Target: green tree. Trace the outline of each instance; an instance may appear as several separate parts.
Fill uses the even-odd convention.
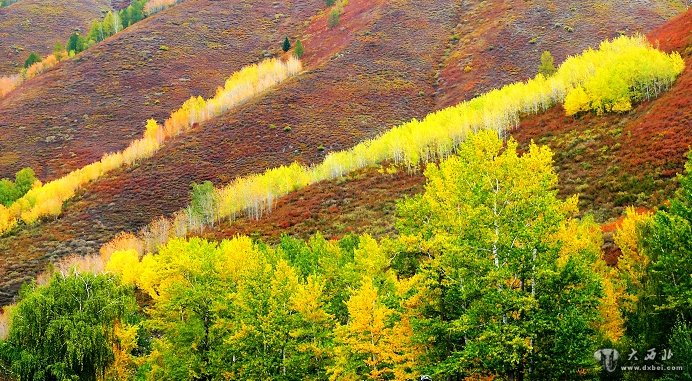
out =
[[[64,53],[65,49],[63,45],[61,43],[57,43],[54,45],[53,52],[53,53],[58,61],[62,60]]]
[[[5,179],[0,179],[0,203],[7,207],[8,207],[16,200],[20,197],[19,193],[16,187],[15,183],[8,179],[4,178]]]
[[[150,375],[153,379],[168,380],[212,380],[215,374],[221,374],[218,353],[224,342],[223,329],[217,323],[224,308],[224,298],[232,290],[233,282],[229,279],[225,279],[220,271],[222,255],[217,245],[200,239],[185,240],[172,240],[150,259],[156,262],[154,271],[161,281],[154,285],[155,297],[146,326],[158,335],[153,344],[154,350],[148,359],[151,369]]]
[[[134,0],[131,4],[127,9],[129,14],[129,26],[145,18],[144,12],[144,8],[146,4],[147,0]]]
[[[283,41],[282,48],[284,52],[288,52],[291,48],[291,44],[288,37],[285,37],[285,40]]]
[[[643,252],[650,260],[643,280],[644,290],[638,298],[635,314],[628,319],[628,328],[633,340],[644,345],[659,345],[665,343],[673,330],[676,320],[688,325],[692,317],[692,150],[688,155],[685,175],[679,176],[680,187],[671,201],[669,207],[663,207],[654,214],[651,219],[640,225],[639,230]]]
[[[692,363],[692,329],[686,321],[682,320],[677,320],[668,339],[668,349],[672,351],[673,357],[669,360],[672,364],[684,366],[681,371],[675,371],[667,372],[659,381],[683,381],[692,379],[692,367],[688,366]]]
[[[117,279],[110,276],[73,273],[69,275],[56,274],[46,287],[33,285],[23,288],[20,294],[21,299],[12,312],[10,330],[6,341],[0,341],[0,357],[20,380],[98,380],[114,359],[112,347],[114,343],[114,323],[126,317],[134,311],[135,303],[131,289],[119,285]]]
[[[432,259],[420,265],[424,280],[421,292],[423,300],[419,337],[430,345],[427,360],[432,371],[443,377],[456,377],[486,375],[520,379],[529,373],[532,379],[556,379],[577,378],[578,369],[597,371],[591,355],[596,348],[597,333],[591,323],[598,318],[601,279],[591,270],[600,253],[570,245],[554,237],[569,223],[578,223],[572,218],[576,212],[576,198],[563,201],[556,196],[557,177],[552,166],[552,154],[548,148],[531,145],[524,155],[518,156],[516,142],[510,139],[505,146],[495,133],[486,131],[472,136],[459,147],[458,154],[426,170],[427,184],[424,194],[405,201],[399,207],[399,229],[404,235],[421,242]]]
[[[103,23],[97,20],[94,20],[91,25],[86,39],[91,43],[97,43],[104,40],[107,37],[105,32]]]
[[[151,309],[151,319],[147,325],[158,336],[154,341],[154,350],[148,358],[151,378],[166,380],[192,379],[197,380],[216,379],[220,375],[233,379],[254,379],[295,380],[322,379],[329,359],[333,319],[325,310],[324,282],[314,275],[301,282],[298,272],[282,256],[282,252],[265,247],[257,247],[246,237],[223,242],[219,245],[195,238],[188,240],[173,240],[159,250],[159,254],[142,260],[157,262],[150,270],[156,278],[153,287],[154,304]]]
[[[32,52],[25,61],[24,66],[24,68],[28,68],[34,64],[41,61],[41,57],[37,54],[33,52]]]
[[[130,7],[128,7],[124,9],[121,9],[118,13],[120,19],[122,24],[123,28],[126,28],[131,25],[131,14]]]
[[[77,32],[73,32],[68,40],[66,46],[66,50],[71,54],[76,54],[84,50],[85,43],[84,38]]]
[[[551,76],[557,72],[557,70],[554,63],[554,59],[550,51],[544,51],[541,56],[540,60],[540,64],[538,72],[546,77]]]
[[[37,180],[34,172],[32,168],[28,167],[22,169],[15,174],[15,185],[17,188],[18,192],[22,195],[26,194],[32,187]]]
[[[32,187],[37,180],[35,176],[34,171],[28,167],[22,169],[15,174],[15,180],[5,179],[0,179],[0,203],[6,206],[10,206],[15,201],[25,195]]]
[[[304,47],[301,40],[299,39],[295,42],[294,53],[297,58],[302,58],[302,57],[304,53]]]
[[[329,28],[333,28],[337,26],[338,25],[340,21],[341,11],[340,9],[332,9],[330,13],[328,19],[328,26]]]
[[[210,181],[205,181],[201,183],[192,183],[190,210],[194,216],[200,220],[204,224],[212,224],[216,220],[215,215],[217,207],[214,184]]]

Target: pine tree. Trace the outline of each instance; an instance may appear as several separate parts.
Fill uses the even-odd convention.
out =
[[[287,36],[283,42],[282,48],[284,52],[288,52],[291,48],[291,44],[288,37]]]
[[[73,32],[70,37],[66,45],[66,50],[71,54],[75,54],[81,52],[83,48],[83,43],[81,38],[78,32]]]
[[[337,8],[338,9],[333,9],[330,13],[328,19],[328,26],[330,29],[336,27],[339,23],[340,22],[341,10]]]
[[[37,54],[33,52],[32,52],[25,61],[24,66],[24,68],[28,68],[34,64],[39,62],[41,61],[41,57]]]

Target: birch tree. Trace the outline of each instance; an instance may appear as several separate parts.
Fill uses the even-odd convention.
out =
[[[524,155],[517,154],[517,143],[511,139],[505,146],[495,133],[485,131],[473,136],[459,147],[458,155],[426,169],[427,183],[425,193],[404,202],[400,207],[399,230],[407,236],[426,243],[432,259],[423,263],[421,270],[425,280],[421,292],[423,299],[420,338],[429,342],[428,360],[433,373],[448,377],[493,375],[510,379],[520,379],[530,372],[539,380],[575,376],[559,372],[575,372],[579,369],[595,369],[591,356],[596,333],[589,323],[597,318],[601,279],[590,269],[598,257],[598,252],[560,249],[571,247],[553,238],[576,213],[576,198],[563,201],[556,196],[557,177],[552,167],[552,154],[549,149],[532,144]],[[543,362],[545,366],[529,369],[536,362]]]

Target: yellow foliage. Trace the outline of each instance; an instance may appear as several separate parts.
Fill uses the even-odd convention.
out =
[[[0,77],[0,97],[4,96],[22,83],[22,79],[20,75],[12,75],[10,76],[4,76]]]
[[[143,242],[133,234],[129,233],[121,233],[106,244],[101,247],[99,253],[105,264],[109,261],[112,254],[117,251],[124,251],[133,250],[137,252],[139,257],[144,253]]]
[[[116,340],[113,346],[114,362],[110,365],[106,371],[104,379],[109,380],[115,380],[122,381],[131,380],[139,363],[137,358],[131,353],[138,347],[137,338],[138,326],[125,324],[117,322],[114,327],[114,332]]]
[[[577,57],[570,57],[562,65],[558,73],[562,80],[576,85],[568,92],[565,102],[565,108],[568,115],[572,115],[578,112],[592,110],[599,114],[606,112],[625,112],[631,109],[632,103],[653,98],[669,87],[686,66],[678,53],[667,54],[653,48],[642,35],[632,37],[621,37],[601,43],[598,50],[589,49]]]
[[[219,88],[213,98],[206,100],[200,97],[193,97],[188,100],[166,120],[162,127],[152,119],[148,120],[142,138],[132,142],[123,151],[104,155],[101,160],[71,172],[61,178],[35,187],[6,210],[0,210],[0,234],[10,230],[20,219],[27,224],[32,224],[45,216],[57,216],[61,213],[63,203],[74,195],[81,186],[100,177],[113,170],[151,156],[157,151],[165,140],[189,130],[194,124],[206,121],[221,114],[254,96],[299,73],[302,69],[301,62],[294,57],[285,62],[277,59],[270,59],[244,68],[230,77],[223,88]],[[34,75],[58,61],[54,56],[50,56],[28,69],[26,76]]]
[[[24,79],[30,79],[48,70],[56,65],[61,60],[55,54],[51,54],[40,61],[35,63],[25,70],[24,75]],[[64,56],[68,53],[64,52],[61,56]]]
[[[624,334],[624,320],[619,308],[620,302],[621,289],[613,281],[610,276],[605,276],[603,282],[603,289],[604,295],[599,306],[599,309],[603,322],[600,328],[604,335],[613,342],[617,342]]]
[[[296,291],[291,298],[292,309],[301,315],[305,321],[315,324],[328,324],[332,316],[327,313],[324,309],[323,300],[324,283],[314,276],[309,276],[306,284],[298,284]]]
[[[0,232],[8,231],[15,226],[17,221],[12,216],[12,214],[9,209],[4,206],[5,205],[0,205]]]
[[[106,271],[119,275],[123,284],[135,285],[140,278],[139,253],[135,250],[126,250],[124,251],[117,251],[112,254],[105,267]]]
[[[550,238],[551,242],[560,242],[560,248],[558,260],[558,265],[562,267],[566,264],[568,259],[576,253],[583,255],[587,263],[600,263],[600,254],[603,241],[601,229],[599,225],[591,221],[569,220],[565,225],[561,226],[557,233]]]
[[[151,255],[145,255],[141,260],[139,274],[139,279],[136,280],[137,287],[146,292],[153,298],[157,297],[158,295],[155,288],[159,283],[161,278],[158,270],[158,264],[155,257]]]
[[[219,248],[222,254],[221,270],[231,281],[238,281],[242,278],[244,274],[255,271],[260,265],[260,254],[255,248],[250,238],[246,236],[240,236],[229,240],[225,240],[221,243]]]
[[[360,274],[369,276],[376,277],[384,273],[389,266],[390,262],[384,251],[380,246],[378,242],[367,234],[360,237],[359,245],[354,251],[354,256],[355,268]],[[396,279],[393,274],[390,274],[393,280]]]
[[[625,291],[623,296],[622,307],[628,311],[633,311],[638,300],[637,291],[643,288],[642,280],[645,274],[650,261],[649,257],[642,251],[639,245],[639,239],[637,231],[638,226],[647,223],[651,218],[651,213],[637,213],[634,208],[630,207],[626,210],[625,217],[613,236],[616,244],[621,250],[621,255],[618,260],[617,272],[620,280]]]
[[[61,57],[66,56],[66,51],[57,56],[54,54],[49,55],[42,60],[33,64],[28,69],[23,69],[21,73],[17,75],[6,76],[0,77],[0,97],[3,97],[26,80],[30,79],[48,70],[56,65],[60,61]]]
[[[372,278],[365,276],[359,289],[354,290],[347,304],[349,318],[347,324],[337,327],[336,332],[335,363],[329,370],[331,380],[360,380],[367,373],[367,380],[409,380],[412,376],[411,371],[414,367],[415,353],[409,340],[413,335],[413,331],[408,315],[401,316],[395,324],[391,318],[396,312],[382,303],[378,294],[378,290],[374,287]],[[368,373],[359,370],[360,364],[365,364]]]
[[[573,115],[590,109],[590,100],[588,96],[584,90],[582,86],[578,86],[566,96],[564,103],[564,107],[567,115]]]

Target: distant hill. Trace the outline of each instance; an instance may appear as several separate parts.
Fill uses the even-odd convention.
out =
[[[111,8],[110,0],[21,0],[16,3],[0,9],[0,75],[16,74],[22,66],[31,52],[44,56],[52,52],[56,42],[64,45],[71,33],[76,30],[86,31],[93,20],[101,17],[103,13]]]

